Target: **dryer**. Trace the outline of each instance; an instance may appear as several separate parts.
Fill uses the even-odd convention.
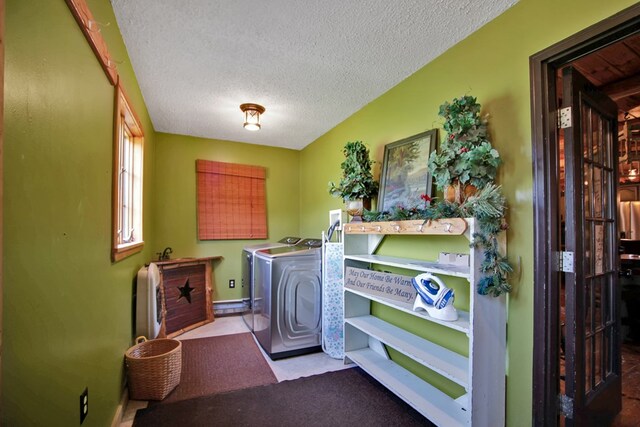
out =
[[[313,352],[321,350],[321,304],[322,286],[321,263],[321,247],[322,243],[320,239],[305,239],[294,246],[266,249],[256,251],[254,270],[254,335],[267,354],[274,360],[285,357]]]
[[[254,266],[254,257],[256,252],[260,250],[294,245],[301,240],[299,237],[293,237],[289,236],[283,238],[277,242],[271,242],[246,246],[243,250],[241,264],[241,272],[242,310],[242,318],[250,331],[254,331],[254,325],[253,298],[254,292],[253,288]]]

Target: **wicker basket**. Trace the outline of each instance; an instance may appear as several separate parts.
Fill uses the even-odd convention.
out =
[[[130,398],[136,400],[162,400],[179,384],[181,375],[182,357],[182,346],[180,341],[172,339],[163,339],[147,340],[143,336],[136,339],[137,344],[127,350],[125,354],[125,364],[126,364]]]

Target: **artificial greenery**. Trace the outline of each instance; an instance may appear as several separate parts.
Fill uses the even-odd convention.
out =
[[[471,247],[483,249],[483,260],[481,265],[482,277],[477,284],[477,292],[483,295],[498,296],[511,290],[507,278],[512,269],[507,259],[499,253],[497,236],[499,232],[508,228],[503,220],[506,208],[506,202],[500,187],[495,185],[494,181],[501,161],[499,154],[492,146],[487,134],[487,120],[480,116],[480,106],[475,97],[464,96],[440,105],[439,115],[445,119],[443,126],[448,133],[438,152],[433,152],[429,159],[428,166],[437,187],[441,190],[456,183],[464,187],[471,185],[479,189],[476,193],[464,191],[466,198],[454,202],[445,200],[433,202],[427,195],[423,195],[425,206],[409,208],[398,206],[384,212],[364,211],[364,221],[381,221],[422,219],[426,221],[445,218],[461,218],[474,217],[479,225],[472,237]]]
[[[346,142],[343,151],[345,158],[341,165],[343,175],[338,185],[333,182],[329,182],[329,193],[335,197],[340,197],[345,201],[369,198],[377,195],[379,186],[378,182],[374,180],[371,170],[373,162],[369,157],[369,149],[362,141]]]
[[[444,200],[440,201],[428,199],[425,195],[425,207],[418,207],[406,208],[399,206],[384,212],[365,211],[363,216],[365,221],[390,221],[422,219],[427,221],[445,218],[463,218],[474,217],[478,221],[479,229],[472,235],[471,247],[483,249],[483,261],[481,265],[482,276],[477,285],[478,293],[484,295],[498,296],[511,290],[507,278],[512,269],[507,259],[499,253],[497,235],[507,227],[503,220],[506,207],[505,199],[501,192],[501,187],[490,183],[460,204]]]
[[[469,184],[479,188],[494,181],[497,172],[497,168],[501,161],[499,154],[492,146],[487,134],[487,120],[479,115],[481,106],[472,95],[455,98],[451,103],[446,102],[439,107],[439,115],[445,119],[443,126],[448,133],[438,152],[433,152],[429,159],[429,167],[436,185],[441,191],[458,181],[463,187]]]

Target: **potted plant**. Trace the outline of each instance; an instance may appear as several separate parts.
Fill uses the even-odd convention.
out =
[[[343,151],[345,159],[341,164],[343,175],[340,181],[337,185],[333,182],[329,182],[329,193],[335,197],[341,197],[347,205],[347,212],[353,217],[353,221],[361,220],[363,209],[370,209],[370,199],[377,194],[379,185],[373,178],[371,171],[373,161],[370,160],[368,147],[361,141],[353,141],[345,144]]]
[[[439,152],[433,152],[429,159],[429,167],[436,185],[443,192],[447,200],[461,203],[478,188],[482,188],[488,184],[494,182],[498,167],[501,161],[499,154],[492,146],[487,134],[487,120],[480,116],[480,105],[473,96],[463,96],[440,106],[439,115],[445,119],[443,127],[448,133],[440,148]]]

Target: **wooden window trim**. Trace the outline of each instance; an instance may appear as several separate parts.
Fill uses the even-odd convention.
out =
[[[119,82],[115,86],[114,116],[113,169],[112,196],[112,261],[115,262],[142,251],[144,244],[143,232],[144,228],[143,219],[143,180],[144,158],[144,133],[138,117],[126,93]],[[120,142],[121,130],[125,125],[131,133],[134,145],[139,145],[140,161],[139,193],[140,239],[130,243],[118,244],[118,229],[120,209],[120,197],[119,172],[120,164]]]
[[[65,0],[84,35],[97,58],[107,77],[111,84],[115,86],[118,81],[118,73],[114,62],[111,58],[107,45],[103,38],[99,28],[99,24],[94,18],[85,0]]]

